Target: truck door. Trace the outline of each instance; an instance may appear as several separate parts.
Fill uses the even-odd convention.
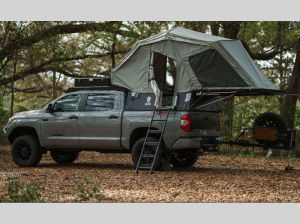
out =
[[[102,148],[106,149],[111,148],[120,148],[120,140],[121,110],[120,105],[121,101],[120,94],[116,93],[91,93],[87,95],[86,100],[78,122],[79,134],[79,143],[82,148]]]
[[[54,103],[53,108],[54,108],[52,113],[45,113],[42,118],[41,125],[41,132],[42,140],[44,147],[55,148],[76,148],[80,147],[78,139],[78,129],[77,125],[80,112],[79,109],[80,101],[81,103],[82,94],[72,94],[61,98]]]

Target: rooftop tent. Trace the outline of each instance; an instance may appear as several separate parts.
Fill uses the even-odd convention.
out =
[[[153,92],[153,85],[151,79],[156,80],[155,87],[162,91],[165,86],[166,66],[166,57],[176,60],[177,66],[175,88],[175,92],[189,92],[195,90],[243,90],[278,90],[275,86],[263,73],[252,60],[239,40],[233,40],[206,34],[178,27],[172,29],[143,40],[137,41],[133,48],[119,63],[112,71],[112,84],[124,87],[134,92],[141,93],[146,93]],[[153,67],[148,65],[153,64]]]

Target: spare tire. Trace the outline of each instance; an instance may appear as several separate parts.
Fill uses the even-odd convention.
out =
[[[261,113],[258,117],[256,117],[253,123],[253,126],[260,126],[271,127],[275,127],[279,129],[277,130],[286,130],[287,128],[287,126],[285,120],[278,114],[271,112]],[[267,144],[273,145],[277,145],[279,143],[276,141],[266,141]],[[255,139],[260,144],[264,144],[264,140]]]

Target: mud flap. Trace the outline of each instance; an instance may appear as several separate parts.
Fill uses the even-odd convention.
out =
[[[163,154],[162,157],[162,166],[163,172],[170,172],[171,170],[171,168],[170,159],[166,158]]]

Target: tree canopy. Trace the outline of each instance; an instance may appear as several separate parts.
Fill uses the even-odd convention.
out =
[[[26,21],[2,21],[0,25],[0,86],[1,102],[11,109],[11,114],[16,106],[26,106],[30,108],[35,108],[43,106],[48,102],[65,92],[72,84],[72,77],[97,76],[109,77],[111,70],[131,49],[137,40],[144,39],[176,26],[223,37],[240,40],[251,57],[255,62],[279,89],[294,92],[298,92],[300,88],[300,81],[299,77],[300,69],[300,23],[296,21],[194,21],[112,21],[88,22],[70,21],[51,22],[44,21],[40,22]],[[282,114],[287,121],[290,128],[294,127],[297,110],[296,104],[298,96],[281,97],[273,97],[278,112]],[[167,71],[172,75],[175,71],[174,61],[170,58]],[[234,119],[229,114],[233,114],[233,110],[227,113],[227,118]]]

